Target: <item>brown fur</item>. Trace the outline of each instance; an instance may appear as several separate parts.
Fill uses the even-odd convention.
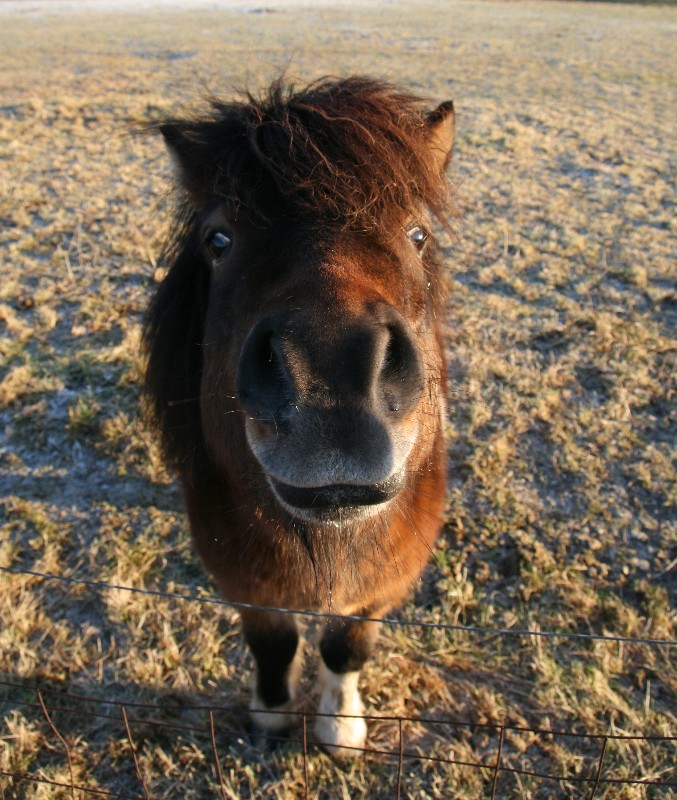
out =
[[[435,243],[416,244],[410,232],[429,227],[431,215],[444,222],[452,208],[445,173],[453,137],[453,111],[449,103],[427,114],[417,98],[365,77],[322,82],[298,92],[275,83],[261,100],[248,96],[236,103],[213,101],[208,116],[170,121],[159,126],[173,157],[185,198],[167,256],[168,274],[151,303],[144,334],[148,361],[146,391],[167,455],[181,478],[196,548],[226,597],[234,601],[294,609],[316,609],[378,617],[402,601],[424,568],[442,521],[445,483],[444,412],[445,368],[440,322],[444,275]],[[364,628],[339,632],[322,651],[340,673],[366,657],[373,636]],[[272,487],[277,480],[310,498],[327,490],[349,498],[321,513],[291,511]],[[354,493],[380,486],[384,479],[401,481],[400,493],[383,504],[355,511]],[[265,661],[265,630],[273,631],[273,618],[245,614],[250,642]],[[228,235],[226,256],[211,246],[214,231]],[[287,689],[266,687],[277,704]],[[343,647],[350,657],[336,661]]]

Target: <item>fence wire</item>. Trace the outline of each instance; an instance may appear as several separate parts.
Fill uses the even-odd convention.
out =
[[[496,723],[477,723],[445,717],[428,717],[400,715],[364,714],[365,720],[395,723],[399,732],[397,749],[385,749],[372,747],[348,748],[361,753],[383,757],[397,765],[397,797],[401,795],[404,760],[460,766],[492,773],[492,798],[495,797],[500,775],[509,773],[556,782],[564,781],[592,788],[588,797],[592,799],[601,785],[639,785],[668,788],[677,788],[677,780],[615,778],[603,774],[604,758],[609,741],[677,742],[677,736],[666,736],[610,733],[598,734]],[[159,712],[168,712],[168,705],[123,701],[0,680],[0,686],[35,695],[33,699],[0,700],[0,705],[22,706],[41,713],[62,749],[70,766],[72,757],[67,743],[54,722],[52,714],[68,714],[105,720],[110,724],[115,723],[124,730],[129,744],[142,794],[131,795],[124,792],[85,786],[74,781],[72,769],[70,783],[56,781],[38,774],[0,770],[0,775],[11,778],[15,781],[39,783],[69,789],[93,796],[128,798],[133,800],[152,798],[136,756],[137,751],[132,731],[136,726],[167,728],[178,732],[200,734],[211,742],[214,773],[224,794],[222,763],[217,744],[218,734],[214,720],[216,714],[225,712],[241,714],[249,710],[243,705],[180,704],[175,707],[176,711],[198,710],[207,713],[208,723],[203,727],[163,722],[151,718],[132,715],[129,710]],[[564,775],[523,768],[506,763],[502,758],[505,733],[510,731],[525,732],[554,737],[571,737],[598,743],[599,755],[592,762],[588,775]],[[402,726],[405,722],[423,722],[453,728],[468,728],[492,731],[498,738],[496,759],[493,764],[489,763],[422,753],[406,749]],[[331,715],[308,711],[301,713],[303,736],[266,736],[269,741],[295,744],[302,747],[306,796],[310,796],[307,763],[309,750],[306,732],[308,720],[328,716],[349,718],[353,715]],[[83,703],[116,708],[119,713],[104,713],[81,707]],[[78,705],[63,705],[67,700],[76,700]],[[55,699],[45,702],[45,694]],[[323,746],[324,742],[316,741],[315,746]]]
[[[306,610],[292,610],[278,607],[236,602],[213,596],[205,597],[153,589],[126,586],[103,581],[41,572],[22,568],[10,567],[0,567],[1,572],[23,575],[75,585],[82,585],[103,590],[117,590],[181,601],[226,607],[237,611],[244,610],[252,610],[324,620],[341,620],[373,622],[396,627],[413,627],[449,631],[458,631],[495,636],[508,636],[591,640],[672,647],[677,646],[677,640],[653,638],[630,637],[608,634],[548,631],[503,628],[428,622],[415,620],[391,618],[380,619],[354,615],[346,615]]]
[[[53,747],[64,752],[70,775],[69,782],[57,781],[40,774],[0,769],[0,775],[12,783],[0,782],[0,800],[12,800],[5,790],[20,784],[31,783],[71,790],[71,796],[113,797],[125,800],[148,800],[152,797],[138,759],[133,730],[141,726],[161,729],[204,737],[211,743],[212,771],[223,799],[227,797],[222,768],[223,759],[218,752],[218,731],[215,724],[215,714],[223,713],[244,715],[249,709],[241,704],[182,703],[175,706],[119,700],[59,690],[48,687],[0,679],[0,684],[6,691],[32,695],[30,699],[18,697],[0,700],[0,706],[23,707],[45,721],[54,739]],[[491,798],[495,799],[501,775],[510,774],[555,782],[567,782],[581,785],[588,800],[593,800],[602,785],[630,785],[677,788],[677,779],[647,778],[617,778],[604,774],[604,762],[609,740],[677,744],[677,736],[582,732],[539,727],[472,721],[441,716],[363,714],[364,720],[397,725],[397,750],[373,747],[345,748],[385,759],[397,767],[397,797],[401,798],[404,762],[408,760],[469,768],[490,774]],[[132,794],[79,784],[74,779],[71,753],[67,742],[55,723],[53,715],[75,715],[117,725],[123,730],[131,752],[140,793]],[[525,768],[508,763],[504,748],[505,735],[510,732],[534,734],[539,737],[567,737],[585,741],[597,746],[598,755],[591,759],[587,775],[566,775]],[[423,753],[406,749],[403,723],[414,723],[468,730],[483,730],[497,737],[496,759],[491,763]],[[130,587],[107,582],[12,567],[0,567],[1,572],[106,590],[113,589],[182,601],[224,606],[235,610],[250,609],[322,619],[346,618],[335,614],[301,611],[231,602],[217,597],[203,597],[160,590]],[[375,621],[394,626],[428,628],[488,635],[578,639],[673,647],[677,645],[676,640],[550,631],[505,629],[463,625],[439,624],[403,619],[374,620],[366,617],[349,616],[356,621]],[[304,792],[305,798],[312,797],[308,766],[309,748],[307,721],[326,716],[351,717],[347,715],[305,711],[300,713],[303,735],[278,736],[267,734],[268,741],[298,744],[303,756]],[[139,716],[142,712],[163,713],[185,711],[204,712],[208,721],[203,727]],[[313,740],[313,746],[322,747],[324,742]]]

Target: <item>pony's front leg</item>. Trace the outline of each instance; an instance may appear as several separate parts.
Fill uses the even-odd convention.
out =
[[[336,619],[327,625],[320,643],[322,662],[320,666],[321,695],[315,729],[318,740],[331,754],[343,758],[360,756],[366,742],[367,728],[363,715],[364,707],[359,693],[358,684],[360,670],[371,654],[378,634],[378,623]]]
[[[244,635],[256,661],[256,681],[250,704],[250,711],[253,723],[260,729],[273,732],[288,729],[297,719],[293,712],[294,702],[302,667],[302,648],[294,618],[286,615],[254,611],[242,611]]]

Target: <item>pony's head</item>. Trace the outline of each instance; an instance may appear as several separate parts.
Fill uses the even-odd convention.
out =
[[[445,174],[453,145],[454,117],[451,102],[426,113],[419,99],[370,79],[351,78],[335,82],[321,81],[300,92],[274,84],[262,100],[248,95],[239,103],[213,102],[207,116],[163,122],[160,126],[185,198],[179,231],[169,257],[169,271],[152,304],[144,335],[148,352],[147,388],[167,451],[187,480],[202,458],[257,497],[269,512],[317,522],[363,519],[388,508],[426,464],[441,437],[441,414],[444,404],[444,354],[437,315],[444,292],[441,266],[432,232],[433,221],[446,222],[450,208],[449,186]]]

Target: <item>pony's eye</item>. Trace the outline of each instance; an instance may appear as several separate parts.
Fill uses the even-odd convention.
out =
[[[218,259],[224,255],[230,248],[232,244],[231,238],[227,235],[220,231],[216,231],[209,234],[206,241],[209,253],[214,259]]]
[[[417,249],[421,251],[425,245],[429,237],[428,232],[423,228],[419,226],[415,226],[407,230],[407,235]]]

